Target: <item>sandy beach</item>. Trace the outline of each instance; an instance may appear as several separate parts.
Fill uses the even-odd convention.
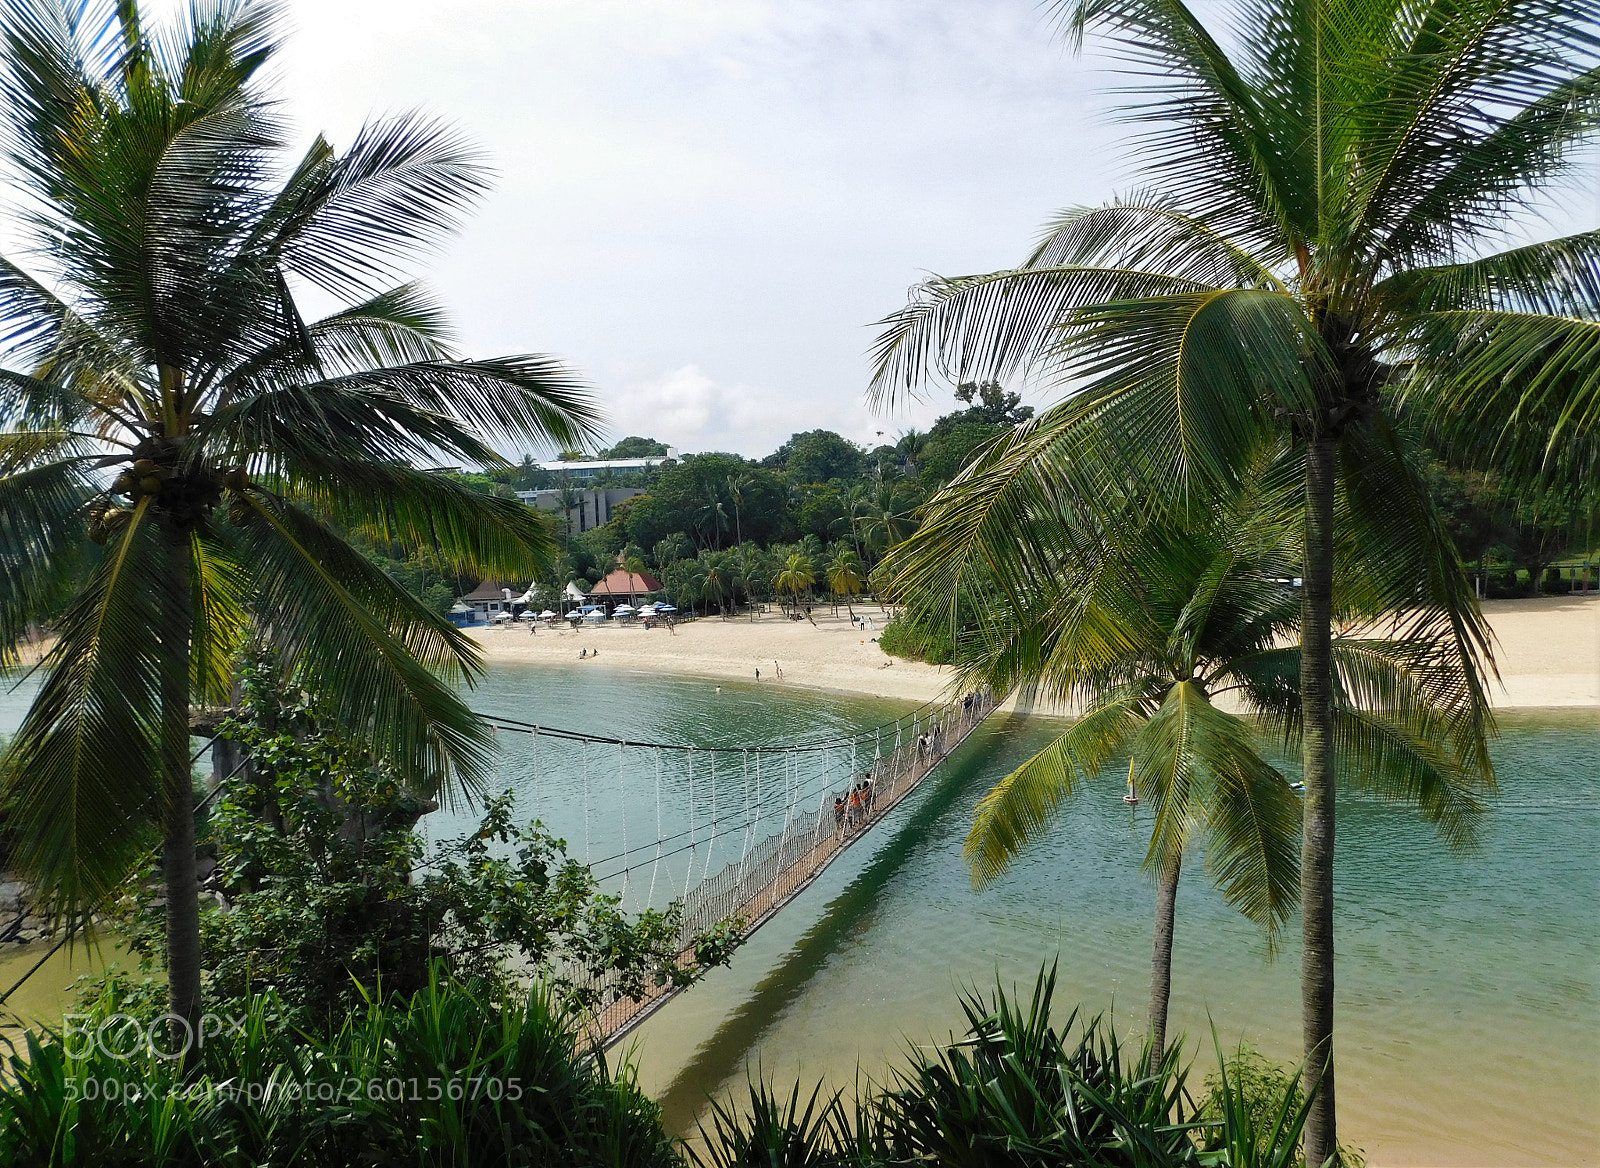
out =
[[[886,614],[874,606],[857,606],[857,612],[872,622],[867,631],[819,606],[813,622],[789,620],[775,612],[757,617],[705,618],[681,624],[673,631],[612,623],[573,630],[541,627],[531,635],[525,625],[471,630],[491,662],[519,661],[568,665],[583,668],[661,672],[846,691],[921,702],[937,697],[950,681],[950,670],[886,656],[874,639],[882,629]],[[1482,605],[1495,635],[1495,657],[1501,680],[1491,688],[1497,708],[1600,707],[1600,594],[1486,602]],[[578,659],[582,651],[598,652],[598,657]]]

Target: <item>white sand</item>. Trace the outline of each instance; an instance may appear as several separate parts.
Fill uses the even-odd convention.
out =
[[[814,606],[813,622],[789,620],[775,611],[757,617],[703,618],[679,624],[674,632],[658,626],[647,632],[638,623],[628,628],[613,621],[572,631],[563,626],[552,630],[542,625],[531,636],[523,621],[504,627],[469,630],[484,647],[487,660],[559,663],[579,668],[673,672],[715,679],[736,679],[763,684],[811,687],[923,702],[938,695],[950,679],[949,670],[885,656],[875,642],[888,616],[875,605],[856,605],[856,613],[871,620],[870,631],[852,627],[843,607],[836,619],[828,606]],[[578,660],[582,650],[599,651],[598,659]],[[783,681],[778,681],[775,663],[783,670]]]
[[[887,657],[873,640],[885,623],[884,611],[868,604],[855,610],[873,621],[872,631],[857,631],[842,612],[836,619],[824,605],[816,608],[813,622],[791,621],[774,612],[757,618],[705,618],[680,625],[674,634],[663,628],[624,627],[613,622],[574,631],[541,627],[531,636],[524,624],[471,631],[491,661],[558,663],[580,668],[657,671],[753,681],[759,668],[760,683],[821,688],[920,701],[936,697],[951,680],[947,669]],[[1585,596],[1485,602],[1484,610],[1496,637],[1496,661],[1502,678],[1493,695],[1497,708],[1600,707],[1600,593]],[[600,651],[594,660],[577,660],[583,648]],[[781,666],[784,676],[779,683],[773,662]]]

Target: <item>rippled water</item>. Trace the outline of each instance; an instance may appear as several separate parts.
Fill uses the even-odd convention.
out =
[[[1341,799],[1337,872],[1338,1012],[1341,1133],[1382,1164],[1600,1164],[1600,945],[1595,924],[1600,882],[1600,718],[1586,712],[1506,716],[1495,752],[1502,788],[1480,850],[1453,854],[1412,812],[1350,794]],[[739,1085],[754,1067],[782,1081],[826,1075],[839,1084],[898,1059],[907,1044],[942,1036],[957,1022],[956,993],[970,982],[1030,981],[1042,960],[1060,962],[1060,1003],[1111,1012],[1128,1031],[1143,1027],[1153,890],[1138,868],[1149,830],[1148,811],[1127,809],[1114,782],[1091,787],[1063,814],[1057,832],[981,895],[972,891],[959,852],[973,802],[1059,726],[1046,720],[997,716],[930,781],[704,983],[666,1006],[634,1040],[643,1079],[681,1131],[691,1127],[708,1094]],[[621,737],[707,746],[827,738],[892,719],[904,705],[764,686],[709,683],[575,666],[569,669],[497,668],[472,698],[484,710]],[[1292,922],[1273,961],[1258,931],[1222,903],[1197,865],[1184,873],[1174,949],[1172,1022],[1207,1059],[1213,1022],[1226,1045],[1244,1038],[1290,1062],[1298,1048],[1298,922]],[[504,778],[581,853],[581,766],[546,743],[535,753],[525,737],[505,735]],[[654,779],[648,766],[608,767],[597,753],[590,758],[591,818],[626,804],[631,833],[652,831]],[[689,823],[684,771],[664,766],[664,824]],[[695,814],[706,823],[706,773],[696,771]],[[0,701],[0,732],[15,724],[16,698]],[[454,832],[464,817],[435,816],[434,834]],[[765,771],[766,790],[793,780]]]

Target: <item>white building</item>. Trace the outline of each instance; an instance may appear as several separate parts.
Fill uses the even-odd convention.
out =
[[[517,492],[517,497],[526,504],[559,517],[564,509],[563,495],[567,496],[573,506],[565,510],[573,533],[582,533],[609,522],[616,507],[629,498],[646,493],[638,488],[600,488],[570,489],[564,491],[560,489],[526,490]]]
[[[623,473],[647,469],[680,459],[678,448],[668,446],[665,455],[623,459],[564,461],[551,461],[538,464],[539,468],[546,471],[559,472],[578,478],[589,478],[604,471]]]

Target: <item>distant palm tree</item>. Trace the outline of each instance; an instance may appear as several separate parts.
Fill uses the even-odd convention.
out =
[[[852,599],[860,593],[866,581],[865,569],[856,553],[848,548],[839,548],[826,568],[829,587],[835,596],[845,596],[852,622],[854,618]]]
[[[0,765],[15,863],[64,909],[94,904],[126,876],[156,830],[166,887],[167,975],[175,1033],[198,1022],[201,1000],[194,810],[189,756],[191,703],[226,703],[235,655],[254,620],[347,732],[424,789],[479,786],[492,772],[493,738],[456,692],[483,668],[473,642],[390,580],[344,539],[344,529],[435,548],[452,571],[513,579],[552,563],[558,548],[533,510],[412,467],[417,458],[504,466],[488,436],[567,445],[589,441],[598,419],[586,395],[556,361],[535,355],[464,361],[448,348],[443,313],[413,284],[390,284],[401,258],[430,244],[485,184],[474,154],[442,127],[411,115],[366,126],[342,155],[318,137],[281,183],[279,114],[254,77],[277,49],[270,7],[196,0],[180,29],[149,36],[132,2],[15,0],[0,8],[0,87],[13,180],[32,198],[17,224],[45,268],[37,277],[0,258],[0,316],[5,322],[0,408],[0,656],[12,662],[19,634],[65,591],[70,594],[32,706]],[[345,305],[320,320],[306,320],[292,290],[302,284]],[[84,532],[106,549],[97,565],[80,556]]]
[[[727,487],[730,501],[733,503],[735,511],[735,523],[736,545],[743,546],[742,534],[741,513],[742,506],[748,497],[748,491],[755,481],[750,474],[734,474],[727,477]]]
[[[907,537],[915,528],[903,485],[894,479],[885,479],[875,483],[871,489],[864,510],[862,524],[863,539],[868,549],[874,550],[880,557]]]
[[[562,511],[562,520],[566,534],[570,536],[574,530],[573,512],[578,512],[577,527],[581,528],[581,496],[564,475],[559,495]]]
[[[720,615],[727,617],[726,602],[731,593],[732,585],[725,569],[719,564],[708,564],[704,570],[700,582],[701,594],[703,598],[716,604]]]
[[[720,550],[720,535],[730,527],[724,504],[715,487],[707,484],[704,500],[695,513],[698,526],[707,533],[711,541],[711,551]]]
[[[1062,472],[1068,431],[1089,428],[1154,490],[1189,498],[1237,484],[1263,431],[1293,440],[1303,501],[1305,780],[1302,982],[1308,1161],[1317,1165],[1335,1153],[1333,874],[1336,812],[1333,629],[1349,607],[1384,607],[1455,655],[1464,693],[1451,743],[1483,756],[1491,721],[1480,672],[1489,659],[1488,632],[1410,452],[1407,416],[1418,408],[1458,426],[1511,417],[1507,445],[1558,463],[1566,443],[1589,444],[1600,420],[1600,230],[1500,250],[1517,213],[1536,209],[1556,182],[1575,177],[1600,124],[1600,13],[1593,0],[1569,4],[1530,0],[1353,0],[1335,5],[1279,0],[1230,5],[1220,38],[1181,0],[1058,0],[1073,38],[1101,29],[1133,78],[1120,118],[1133,126],[1140,187],[1112,204],[1064,212],[1020,268],[926,282],[880,337],[876,391],[889,395],[940,380],[1008,379],[1031,368],[1072,391],[1007,447],[1014,457],[958,480],[972,525],[986,524]],[[1338,561],[1365,573],[1362,601],[1333,591]]]
[[[849,484],[842,495],[844,514],[857,555],[864,558],[866,554],[861,535],[861,521],[868,508],[870,496],[868,483],[858,481]]]
[[[629,578],[630,594],[630,606],[634,603],[637,595],[634,583],[635,579],[642,576],[646,570],[646,566],[642,556],[633,555],[625,558],[623,564],[624,569]]]
[[[1272,532],[1275,515],[1253,496],[1247,504],[1183,526],[1135,524],[1122,516],[1054,525],[1035,516],[1032,556],[1052,569],[1022,607],[1011,607],[1002,591],[986,606],[987,617],[961,668],[964,683],[1075,704],[1083,710],[1074,725],[993,788],[979,804],[965,849],[978,886],[995,879],[1027,843],[1047,831],[1061,803],[1118,755],[1129,756],[1129,787],[1155,810],[1145,863],[1157,879],[1150,1013],[1151,1067],[1159,1065],[1165,1042],[1177,887],[1184,856],[1203,840],[1208,872],[1230,902],[1272,935],[1296,907],[1301,803],[1270,758],[1274,748],[1293,749],[1300,739],[1299,649],[1289,648],[1300,617],[1300,599],[1288,579],[1294,551]],[[1430,703],[1431,688],[1441,680],[1424,643],[1335,638],[1338,678],[1335,723],[1341,744],[1341,777],[1353,784],[1387,792],[1405,791],[1456,844],[1472,839],[1493,774],[1437,746],[1450,714]],[[1213,704],[1229,694],[1245,718]]]
[[[796,552],[789,556],[784,567],[774,578],[774,588],[781,596],[787,593],[790,597],[792,612],[798,616],[801,595],[813,587],[816,580],[814,562],[804,553]]]
[[[918,473],[921,460],[928,443],[928,435],[911,427],[901,435],[894,447],[895,454],[905,474],[913,476]]]

